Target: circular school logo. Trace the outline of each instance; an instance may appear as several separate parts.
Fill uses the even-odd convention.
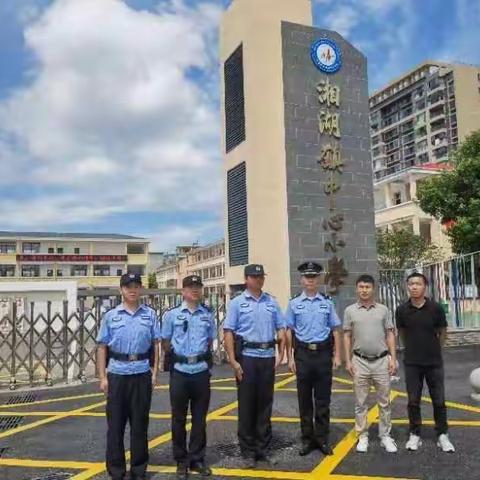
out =
[[[311,57],[313,62],[320,71],[327,73],[335,73],[341,68],[341,51],[335,42],[327,38],[323,38],[313,43],[311,49]]]

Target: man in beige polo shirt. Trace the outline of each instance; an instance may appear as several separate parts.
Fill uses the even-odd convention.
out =
[[[382,445],[388,453],[397,453],[397,447],[391,435],[390,376],[395,374],[397,369],[395,332],[393,320],[390,312],[386,306],[375,302],[374,294],[375,282],[371,275],[361,275],[356,282],[358,302],[347,307],[344,313],[344,340],[346,363],[346,368],[353,377],[356,403],[355,408],[356,423],[355,428],[358,435],[357,452],[367,453],[369,443],[367,417],[368,409],[367,400],[371,385],[375,388],[380,414],[379,419],[379,435]]]

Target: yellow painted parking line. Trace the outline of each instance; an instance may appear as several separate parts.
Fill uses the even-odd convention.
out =
[[[480,413],[480,407],[476,407],[471,405],[450,401],[446,401],[445,403],[447,407],[475,413]],[[397,395],[401,397],[408,398],[407,393],[400,391],[393,390]],[[421,397],[421,400],[428,403],[433,403],[429,397]]]
[[[333,455],[325,457],[322,461],[312,472],[312,477],[316,479],[323,479],[332,473],[335,468],[340,464],[355,444],[357,440],[355,429],[351,429],[335,447]],[[370,409],[367,416],[367,423],[370,424],[378,417],[378,405],[376,405]],[[396,394],[392,392],[391,397],[392,402],[395,398]]]
[[[212,468],[213,475],[220,476],[250,478],[257,478],[293,480],[305,480],[308,478],[309,472],[293,472],[250,469],[218,468]],[[154,465],[148,467],[148,471],[154,473],[176,473],[176,467],[170,466],[158,466]]]
[[[419,479],[394,477],[374,476],[366,476],[360,475],[362,476],[352,475],[332,474],[326,478],[329,480],[417,480]]]
[[[332,389],[331,392],[334,393],[353,393],[353,389]],[[281,388],[276,391],[285,392],[297,392],[297,389],[295,388]]]
[[[0,439],[8,437],[24,431],[32,429],[68,417],[72,414],[79,413],[93,409],[105,404],[105,400],[100,402],[77,409],[76,410],[63,412],[57,415],[51,416],[47,418],[33,422],[29,424],[20,426],[0,433]]]
[[[333,381],[336,382],[348,385],[353,385],[353,380],[348,379],[340,377],[334,376],[333,377]]]
[[[102,463],[96,462],[68,461],[42,460],[7,458],[0,458],[0,466],[22,467],[33,468],[47,468],[70,469],[74,470],[79,469],[92,469],[103,465]]]
[[[216,419],[234,409],[238,407],[238,402],[235,401],[217,409],[207,415],[206,420],[208,422]],[[171,432],[167,432],[149,441],[148,446],[149,450],[154,448],[171,440]],[[71,480],[87,480],[98,474],[102,473],[106,470],[104,465],[101,470],[92,469],[78,474],[72,477]],[[293,381],[296,378],[290,375],[285,379],[278,382],[274,385],[274,389],[284,386]],[[186,427],[187,432],[191,429],[191,423],[187,423]],[[130,450],[126,454],[127,461],[130,457]]]

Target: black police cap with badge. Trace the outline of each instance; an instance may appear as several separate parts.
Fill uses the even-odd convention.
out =
[[[203,283],[201,277],[197,275],[191,275],[186,277],[185,277],[182,282],[182,287],[184,288],[197,286],[198,287],[202,287]]]
[[[263,265],[257,264],[249,264],[251,265],[247,265],[244,269],[244,276],[265,276],[265,273]]]
[[[122,287],[127,286],[133,283],[135,283],[141,286],[142,284],[142,279],[140,275],[138,274],[130,273],[126,273],[121,276],[120,281],[120,286]]]
[[[323,269],[322,265],[316,262],[312,261],[308,261],[303,263],[298,266],[298,270],[302,276],[316,276],[320,275],[323,271]]]

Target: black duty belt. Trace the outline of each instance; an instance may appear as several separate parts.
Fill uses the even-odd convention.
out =
[[[149,351],[139,354],[128,354],[120,353],[112,351],[109,351],[109,357],[118,361],[127,362],[138,361],[145,360],[150,358],[151,352]]]
[[[191,365],[192,364],[196,364],[205,361],[209,361],[211,356],[211,352],[207,352],[200,354],[196,355],[188,356],[179,355],[175,353],[173,355],[173,362],[176,363],[187,364]]]
[[[326,340],[321,342],[309,343],[303,342],[296,339],[295,342],[296,347],[297,347],[310,351],[318,351],[327,349],[331,347],[331,339],[329,338]]]
[[[244,341],[243,344],[243,348],[247,348],[258,349],[267,350],[271,348],[275,348],[276,343],[273,339],[273,341],[263,342],[256,342]]]
[[[364,355],[357,351],[354,351],[353,354],[365,360],[370,361],[374,361],[383,358],[388,355],[389,352],[387,350],[376,356],[370,356]]]

